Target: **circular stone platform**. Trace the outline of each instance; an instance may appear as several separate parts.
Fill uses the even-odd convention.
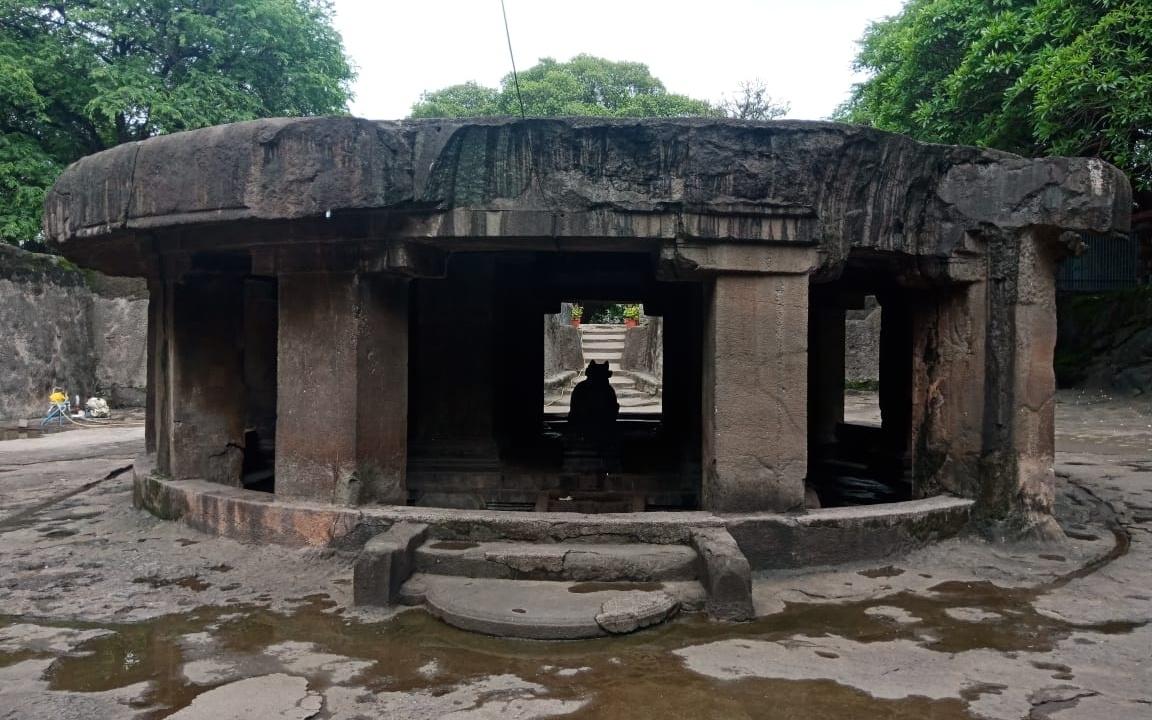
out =
[[[428,524],[428,537],[444,540],[539,542],[631,542],[671,545],[692,543],[692,534],[711,527],[730,532],[753,570],[817,566],[885,558],[958,533],[967,525],[973,501],[943,496],[892,504],[822,509],[796,515],[757,513],[721,515],[703,511],[595,514],[465,510],[401,506],[370,506],[350,507],[280,500],[274,495],[198,481],[174,481],[154,475],[145,458],[139,458],[134,469],[134,504],[164,519],[178,520],[202,532],[249,542],[356,550],[372,537],[401,522]]]
[[[648,590],[641,589],[581,588],[587,584],[541,581],[519,581],[464,577],[424,576],[413,579],[421,585],[422,598],[429,611],[449,624],[462,629],[498,636],[545,640],[581,639],[628,633],[662,622],[680,610],[681,602],[676,592],[660,588]]]

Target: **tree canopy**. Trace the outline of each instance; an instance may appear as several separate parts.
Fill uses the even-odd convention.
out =
[[[582,54],[565,63],[544,57],[538,64],[519,74],[520,97],[523,101],[525,115],[540,117],[573,116],[643,117],[724,116],[723,111],[707,102],[668,92],[663,83],[652,75],[646,64],[634,62],[617,62]],[[502,79],[499,90],[469,82],[425,93],[412,109],[412,118],[520,115],[521,110],[513,77],[511,73]]]
[[[63,166],[89,153],[158,134],[262,117],[345,113],[354,72],[345,56],[341,38],[332,26],[332,10],[328,0],[89,0],[43,2],[0,0],[0,240],[23,244],[39,233],[42,196]]]
[[[905,133],[929,141],[987,146],[1028,155],[1098,155],[1127,171],[1138,189],[1152,188],[1152,5],[1147,0],[910,0],[899,15],[871,24],[863,37],[856,67],[872,73],[871,78],[856,86],[850,100],[838,111],[838,118]]]

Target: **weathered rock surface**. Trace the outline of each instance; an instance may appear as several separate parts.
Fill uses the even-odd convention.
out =
[[[316,716],[322,707],[323,699],[319,693],[308,690],[306,678],[282,674],[272,674],[238,681],[216,688],[196,697],[189,706],[169,716],[174,720],[245,720],[255,717],[267,718],[271,720],[307,720]]]
[[[371,216],[346,212],[372,210],[407,217],[388,233],[394,237],[514,237],[743,238],[802,244],[821,238],[827,266],[840,263],[852,246],[945,257],[966,244],[966,234],[988,224],[1008,228],[1039,226],[1105,231],[1127,229],[1130,188],[1123,173],[1099,160],[1079,158],[1024,159],[996,151],[926,144],[868,128],[819,122],[754,123],[708,119],[611,120],[602,118],[370,121],[351,118],[265,119],[163,136],[88,156],[69,167],[46,197],[45,236],[80,263],[125,274],[144,274],[134,233],[226,221],[318,219],[308,231],[343,238],[365,236]],[[279,228],[254,226],[242,238],[250,243],[261,230],[279,233]],[[743,216],[740,226],[714,220],[728,212]],[[453,209],[493,213],[475,219]],[[230,242],[226,232],[214,236],[219,246]],[[160,249],[169,239],[154,235]]]
[[[874,298],[868,298],[863,309],[850,309],[846,311],[845,366],[845,380],[856,383],[876,383],[879,379],[879,344],[882,310]]]
[[[386,531],[374,537],[367,542],[356,561],[354,568],[353,583],[354,601],[361,605],[387,606],[396,604],[400,588],[413,572],[416,566],[414,554],[417,547],[423,541],[427,531],[427,524],[399,522]]]
[[[588,581],[619,581],[652,582],[670,580],[692,580],[697,578],[697,553],[686,545],[656,545],[644,543],[523,543],[503,542],[461,543],[432,541],[419,548],[416,553],[416,564],[419,572],[487,578]]]
[[[673,615],[684,601],[698,607],[704,590],[695,582],[664,583],[653,589],[637,590],[631,583],[576,583],[549,581],[485,579],[431,575],[416,575],[411,582],[417,584],[430,612],[455,627],[496,636],[546,640],[570,640],[631,632],[663,621]]]
[[[146,387],[147,294],[143,281],[105,278],[95,273],[83,273],[62,258],[27,252],[4,244],[0,248],[0,327],[4,328],[4,341],[0,343],[0,419],[41,418],[47,407],[47,397],[52,386],[60,385],[84,401],[91,395],[102,395],[114,406],[143,406]]]
[[[749,562],[730,533],[725,528],[696,528],[692,534],[692,542],[700,556],[704,570],[704,583],[708,593],[707,610],[710,616],[718,619],[738,621],[752,619],[755,614],[751,591],[751,570]]]

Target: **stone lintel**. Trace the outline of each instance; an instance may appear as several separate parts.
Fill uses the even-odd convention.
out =
[[[399,240],[390,241],[382,248],[377,245],[364,244],[362,267],[365,272],[384,272],[411,278],[442,279],[447,275],[447,253],[442,249],[427,245]]]
[[[662,275],[689,276],[696,274],[712,274],[721,273],[807,275],[818,265],[818,250],[814,246],[780,245],[754,243],[716,242],[688,241],[678,241],[674,244],[665,246],[661,252]]]
[[[287,273],[346,272],[381,273],[400,277],[442,279],[446,274],[447,253],[440,248],[401,240],[388,240],[338,244],[319,242],[290,246],[258,246],[251,249],[251,273],[260,276],[274,276]]]

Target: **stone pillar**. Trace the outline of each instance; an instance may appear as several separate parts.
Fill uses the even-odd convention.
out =
[[[914,497],[924,497],[946,492],[974,499],[979,495],[985,392],[985,334],[987,318],[987,285],[982,279],[946,286],[931,298],[916,303],[912,315],[913,345],[911,443]]]
[[[804,481],[807,469],[807,426],[808,274],[815,257],[805,248],[757,248],[768,253],[768,268],[779,265],[782,272],[795,267],[794,273],[721,274],[715,277],[706,310],[703,370],[703,507],[718,512],[789,511],[804,508]],[[758,263],[744,261],[735,267],[757,267]]]
[[[276,441],[276,493],[287,497],[341,504],[375,501],[403,503],[406,498],[404,480],[407,446],[407,281],[345,271],[335,272],[281,273],[279,290],[278,397]]]
[[[276,278],[247,278],[245,282],[244,311],[244,382],[246,389],[246,429],[253,434],[246,436],[247,452],[258,453],[261,449],[250,445],[254,441],[265,448],[274,446],[277,391],[276,383],[278,310]]]
[[[149,301],[147,320],[148,325],[146,338],[147,348],[145,426],[145,453],[156,454],[158,445],[157,418],[157,360],[160,317],[160,310],[163,306],[163,284],[150,277],[148,285]]]
[[[164,465],[174,480],[198,479],[236,486],[240,486],[243,456],[246,396],[243,379],[243,279],[238,275],[192,275],[167,285],[163,309],[169,320],[158,345],[166,345],[168,387],[163,390],[164,399],[156,403],[160,413],[166,414],[159,426],[166,435]]]
[[[1002,279],[989,288],[989,326],[987,335],[983,473],[977,515],[994,527],[994,531],[1009,536],[1058,537],[1063,534],[1051,516],[1054,499],[1054,432],[1055,382],[1053,359],[1057,328],[1055,292],[1058,243],[1042,230],[1027,230],[992,247],[991,272]]]
[[[531,446],[540,438],[544,399],[543,384],[540,380],[540,369],[544,364],[544,347],[543,326],[540,320],[547,305],[534,293],[535,267],[529,262],[519,262],[510,259],[499,263],[496,268],[494,298],[496,318],[493,326],[495,355],[493,360],[496,389],[493,399],[496,431],[502,455],[507,455]]]
[[[409,337],[409,295],[410,283],[409,278],[385,275],[369,275],[361,277],[361,325],[358,370],[357,452],[362,486],[360,501],[366,503],[407,504],[406,472],[408,447]]]
[[[844,419],[846,314],[844,306],[823,304],[811,306],[809,316],[809,368],[808,386],[810,395],[808,407],[810,438],[817,448],[834,444],[837,439],[836,433],[837,427]]]
[[[912,369],[913,363],[911,307],[911,299],[906,293],[899,291],[888,291],[878,296],[882,308],[880,342],[879,399],[886,450],[903,465],[910,446],[912,407]]]
[[[414,437],[420,468],[472,472],[499,470],[496,440],[494,387],[497,370],[494,364],[497,317],[494,300],[494,264],[490,254],[460,254],[453,258],[451,275],[448,279],[431,281],[419,280],[414,295],[418,321],[414,328]],[[534,366],[530,376],[538,381],[538,366]]]

